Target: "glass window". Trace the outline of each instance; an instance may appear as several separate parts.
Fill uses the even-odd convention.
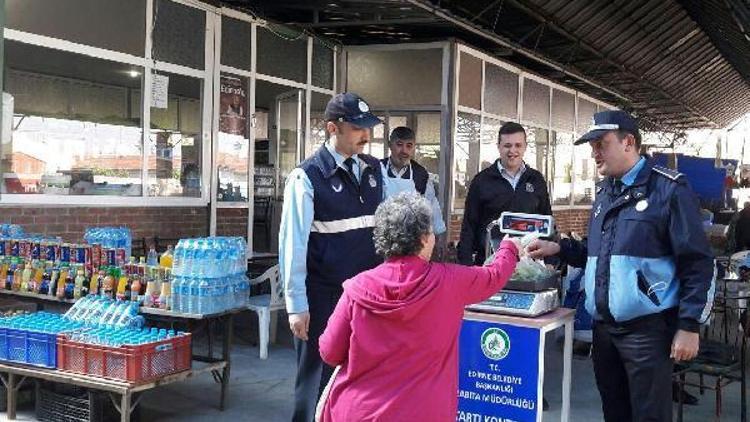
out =
[[[333,89],[333,84],[334,52],[333,47],[325,44],[320,40],[314,38],[313,47],[311,83],[315,86],[329,89]]]
[[[478,166],[480,138],[480,116],[467,113],[459,112],[456,124],[456,135],[454,151],[455,168],[454,171],[454,209],[464,209],[466,197],[468,190],[471,181],[478,171]]]
[[[421,164],[428,171],[436,183],[439,179],[439,168],[440,150],[441,132],[440,128],[441,118],[441,113],[436,112],[432,113],[416,113],[415,131],[417,139],[415,158],[417,162]]]
[[[552,101],[552,126],[553,128],[572,133],[574,129],[575,113],[574,103],[575,99],[574,94],[559,90],[553,88]]]
[[[482,127],[480,151],[480,169],[485,169],[494,163],[499,158],[498,143],[499,130],[503,123],[502,121],[485,117],[483,120]]]
[[[326,122],[324,116],[325,108],[331,96],[312,91],[311,96],[310,121],[310,141],[305,151],[305,157],[309,157],[317,151],[328,140],[328,134],[326,128]]]
[[[599,178],[594,160],[590,157],[591,147],[583,145],[574,148],[574,163],[575,181],[573,194],[575,205],[587,205],[592,204],[595,196],[595,192],[596,184],[599,180]]]
[[[221,30],[222,34],[221,41],[221,64],[239,69],[250,71],[251,67],[252,41],[252,27],[251,23],[223,16]]]
[[[550,87],[530,79],[524,79],[523,97],[522,120],[533,124],[545,127],[549,126],[550,106]]]
[[[168,89],[168,104],[166,109],[151,107],[151,125],[147,152],[148,156],[148,196],[170,196],[201,197],[203,163],[202,162],[202,121],[201,112],[203,83],[201,79],[161,72],[159,74],[169,78]]]
[[[421,49],[419,50],[365,51],[352,50],[347,52],[347,89],[360,95],[367,100],[371,108],[378,107],[382,108],[397,105],[401,107],[420,105],[441,105],[442,81],[442,67],[443,49]]]
[[[140,94],[142,69],[132,66],[12,41],[5,41],[6,80],[4,89],[14,97],[13,132],[2,144],[2,163],[4,178],[3,193],[21,193],[140,196],[142,187],[142,130],[140,110],[129,106]]]
[[[218,176],[217,201],[248,201],[248,168],[249,148],[247,112],[248,108],[248,98],[247,93],[248,79],[226,75],[221,75],[220,86],[219,120],[218,151],[215,162],[218,170]]]
[[[38,34],[143,57],[145,50],[145,22],[146,0],[54,0],[5,0],[6,27],[27,32]]]
[[[303,83],[307,82],[307,37],[304,33],[296,32],[283,26],[269,24],[268,27],[257,26],[258,50],[263,53],[257,55],[257,69],[259,73],[291,80]]]
[[[527,149],[524,158],[525,163],[543,174],[548,179],[548,165],[547,161],[548,155],[548,142],[549,138],[548,131],[544,129],[532,127],[525,127],[527,134]]]
[[[206,13],[204,11],[168,0],[155,0],[153,15],[154,26],[153,31],[153,57],[157,60],[190,67],[196,69],[204,70],[205,66]]]
[[[387,129],[385,123],[387,121],[386,117],[382,115],[377,115],[384,123],[374,126],[371,131],[371,140],[365,148],[366,153],[376,158],[381,159],[385,158],[388,154],[386,152],[388,142]]]
[[[481,110],[482,78],[482,60],[467,53],[460,53],[459,86],[459,105],[473,108],[477,110]]]
[[[573,133],[553,132],[553,152],[551,155],[551,167],[552,173],[549,178],[551,179],[552,185],[551,199],[552,205],[569,205],[571,199],[573,184]]]
[[[593,124],[593,115],[596,113],[597,107],[594,103],[581,98],[580,97],[578,101],[577,130],[578,134],[582,135],[587,132],[589,127]]]
[[[518,75],[514,73],[486,62],[485,73],[484,104],[484,111],[513,119],[517,119],[518,93]]]

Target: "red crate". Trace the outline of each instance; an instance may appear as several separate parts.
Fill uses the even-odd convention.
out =
[[[142,345],[117,347],[94,345],[73,341],[63,334],[59,335],[57,345],[57,365],[58,369],[70,372],[124,381],[133,384],[140,384],[156,380],[164,376],[191,369],[191,337],[188,333],[177,337]]]

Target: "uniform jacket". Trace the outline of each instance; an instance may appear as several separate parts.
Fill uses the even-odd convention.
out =
[[[307,288],[327,288],[340,293],[343,281],[365,270],[373,268],[382,261],[375,253],[373,239],[374,214],[383,197],[382,177],[378,161],[373,157],[363,154],[357,155],[363,164],[359,183],[346,171],[337,165],[332,155],[324,145],[314,155],[300,164],[313,185],[314,191],[314,218],[308,244],[307,265]]]
[[[501,174],[496,161],[492,165],[478,173],[471,182],[465,203],[464,216],[457,253],[459,263],[467,265],[484,263],[485,257],[486,228],[490,222],[499,218],[502,212],[506,211],[535,214],[551,215],[551,207],[546,182],[541,173],[527,166],[515,189]],[[475,252],[477,257],[471,258]]]
[[[598,320],[621,322],[679,307],[680,329],[696,332],[701,322],[707,318],[710,305],[709,291],[713,277],[713,256],[703,229],[697,198],[682,174],[657,166],[648,160],[631,186],[626,186],[620,194],[615,194],[612,178],[607,178],[597,186],[597,193],[590,216],[588,241],[586,245],[570,240],[561,241],[561,257],[572,265],[585,268],[586,309]]]

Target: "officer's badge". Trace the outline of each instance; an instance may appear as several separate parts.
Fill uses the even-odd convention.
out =
[[[362,100],[359,100],[358,105],[359,110],[363,113],[369,112],[369,107],[367,103]]]
[[[343,185],[340,181],[337,187],[333,184],[331,184],[332,189],[337,193],[341,192],[343,189]]]
[[[369,176],[369,183],[372,188],[374,188],[377,186],[377,182],[375,178],[371,173]]]
[[[599,204],[594,213],[594,218],[597,218],[601,211],[602,206]]]
[[[527,192],[532,193],[534,192],[534,187],[532,183],[526,183],[526,187],[525,188]]]
[[[648,207],[648,203],[647,200],[644,199],[636,203],[635,208],[637,211],[641,212],[645,211]]]

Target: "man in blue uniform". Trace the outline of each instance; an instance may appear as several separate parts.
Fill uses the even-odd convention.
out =
[[[713,258],[702,226],[698,201],[682,174],[656,165],[639,153],[641,140],[636,122],[624,111],[605,111],[594,114],[594,126],[575,144],[590,143],[598,171],[606,177],[598,186],[590,217],[587,244],[567,239],[558,244],[540,240],[532,242],[528,248],[529,255],[536,258],[557,255],[572,266],[585,267],[586,309],[594,317],[592,358],[606,421],[672,421],[672,370],[674,361],[686,361],[696,357],[699,345],[698,327],[708,316],[711,300],[709,293],[713,276]]]
[[[368,104],[354,93],[344,93],[334,96],[325,109],[326,129],[331,136],[330,141],[288,175],[285,188],[279,240],[280,277],[283,283],[290,328],[294,334],[298,368],[295,385],[295,406],[293,421],[308,422],[313,420],[317,401],[333,370],[323,363],[319,355],[318,340],[342,293],[342,282],[361,272],[374,267],[380,262],[375,252],[372,235],[374,212],[383,198],[381,167],[377,159],[361,152],[370,139],[370,128],[383,122],[369,112]]]

